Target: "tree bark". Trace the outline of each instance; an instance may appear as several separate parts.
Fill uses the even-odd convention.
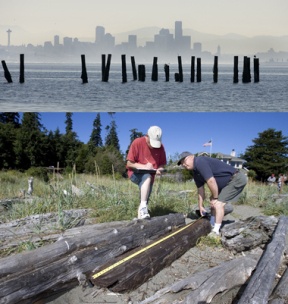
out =
[[[238,304],[259,303],[267,303],[271,292],[273,283],[278,269],[281,261],[281,257],[284,251],[285,247],[286,238],[288,223],[288,217],[281,216],[279,220],[273,236],[272,241],[268,245],[259,262],[257,266],[256,270],[249,281],[248,285],[245,289],[243,294]]]
[[[129,222],[125,227],[103,230],[97,236],[94,230],[69,238],[64,238],[54,243],[29,252],[7,257],[0,260],[0,293],[2,297],[0,303],[30,303],[42,293],[49,291],[52,293],[60,289],[65,285],[72,287],[77,285],[81,281],[85,281],[92,271],[105,263],[109,260],[165,234],[176,227],[185,226],[185,217],[181,214],[170,214],[170,215],[152,218],[151,220],[140,220]]]
[[[155,295],[150,297],[139,303],[139,304],[158,303],[169,303],[169,294],[176,294],[186,290],[186,295],[181,297],[181,303],[193,304],[200,303],[210,303],[215,295],[220,292],[224,292],[227,290],[243,285],[249,277],[256,266],[259,256],[250,255],[252,256],[241,257],[224,263],[212,268],[196,274],[192,276],[179,281],[168,287],[166,287],[158,291]],[[180,303],[177,300],[175,303]],[[188,292],[187,290],[193,290]]]

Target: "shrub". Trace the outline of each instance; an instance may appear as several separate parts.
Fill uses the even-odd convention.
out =
[[[25,171],[25,173],[29,176],[36,177],[44,181],[44,182],[48,182],[49,180],[48,173],[46,168],[38,167],[32,167]]]

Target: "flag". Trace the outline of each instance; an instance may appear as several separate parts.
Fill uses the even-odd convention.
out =
[[[203,144],[204,147],[211,146],[212,146],[212,140],[209,141]]]

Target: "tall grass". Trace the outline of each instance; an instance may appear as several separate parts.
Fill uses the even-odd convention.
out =
[[[36,177],[34,179],[34,185],[33,200],[28,202],[15,202],[5,208],[0,204],[0,222],[5,222],[21,218],[35,214],[41,214],[51,212],[58,212],[60,224],[62,219],[63,210],[83,208],[91,209],[91,216],[98,222],[102,222],[124,220],[130,220],[137,216],[137,209],[139,205],[139,191],[138,187],[127,179],[116,176],[113,172],[112,177],[100,176],[96,169],[96,174],[92,175],[77,175],[74,169],[71,174],[66,176],[54,175],[49,175],[50,179],[48,183]],[[195,184],[191,182],[179,183],[168,181],[162,178],[156,178],[151,195],[148,207],[152,216],[157,216],[175,212],[179,212],[187,214],[197,208],[197,190]],[[262,208],[264,214],[271,215],[288,215],[288,197],[279,199],[277,187],[271,187],[257,182],[249,181],[243,192],[242,196],[238,204],[244,204]],[[0,200],[18,198],[23,191],[21,190],[28,188],[28,176],[14,171],[0,173]],[[77,187],[81,191],[80,195],[73,195],[73,187]],[[287,186],[284,186],[283,194],[287,194]]]

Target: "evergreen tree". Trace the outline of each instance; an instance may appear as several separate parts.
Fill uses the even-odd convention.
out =
[[[96,147],[102,147],[103,145],[101,134],[102,128],[101,130],[102,125],[101,124],[100,113],[98,113],[93,123],[93,129],[91,134],[90,139],[88,143],[89,149],[92,153]]]
[[[67,135],[68,133],[73,131],[73,126],[72,117],[73,113],[67,112],[66,114],[66,118],[65,122],[66,128],[65,127],[66,133]]]
[[[40,121],[40,114],[35,112],[36,113],[25,112],[22,119],[22,123],[16,138],[15,145],[16,163],[19,168],[26,169],[30,168],[32,166],[43,166],[45,163],[45,156],[46,150],[44,146],[44,135],[43,126]]]
[[[72,117],[73,113],[66,113],[66,121],[65,119],[66,129],[65,127],[66,132],[64,136],[63,137],[63,145],[64,159],[65,157],[64,163],[65,167],[68,167],[68,170],[73,168],[74,163],[75,164],[77,156],[77,150],[80,146],[81,144],[77,137],[77,135],[73,130],[73,124]]]
[[[243,158],[247,161],[246,165],[248,169],[251,169],[255,171],[257,175],[257,179],[264,181],[273,173],[277,175],[284,172],[288,164],[287,155],[288,157],[288,138],[283,136],[281,131],[275,131],[275,129],[270,128],[260,133],[258,133],[259,137],[253,140],[254,145],[248,147],[244,153]]]
[[[20,121],[19,123],[20,117],[20,116],[18,112],[1,112],[0,115],[0,122],[6,124],[6,123],[10,123],[14,125],[15,127],[19,127],[20,125]]]
[[[4,168],[7,169],[11,168],[15,168],[15,161],[14,142],[15,142],[18,130],[13,123],[4,123],[0,122],[0,169]]]
[[[135,128],[130,130],[129,130],[131,134],[130,135],[130,143],[128,147],[127,146],[126,155],[128,154],[128,153],[132,142],[137,138],[144,136],[145,135],[141,132],[136,131],[139,129]]]
[[[108,133],[105,140],[105,146],[108,147],[110,146],[115,148],[116,150],[120,151],[120,148],[119,141],[116,129],[117,127],[115,120],[113,119],[111,122],[110,126],[107,126],[106,129],[108,132]]]

